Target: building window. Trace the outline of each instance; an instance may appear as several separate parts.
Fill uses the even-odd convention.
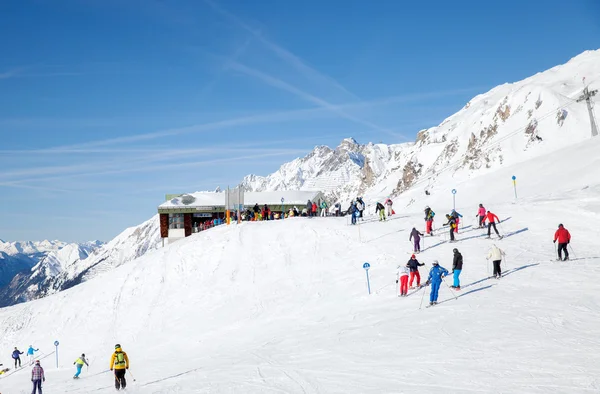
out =
[[[183,229],[184,227],[184,214],[180,213],[175,213],[177,214],[169,214],[169,229]]]

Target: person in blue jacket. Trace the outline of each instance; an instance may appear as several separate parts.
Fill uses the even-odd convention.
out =
[[[35,360],[34,353],[35,352],[39,351],[39,349],[34,349],[32,345],[30,345],[27,351],[27,354],[30,365],[33,365]]]
[[[14,359],[15,365],[15,370],[17,367],[17,363],[19,368],[20,366],[21,368],[21,362],[20,355],[24,353],[20,351],[19,351],[17,347],[15,347],[13,352],[12,353],[12,358]]]
[[[359,211],[355,202],[353,202],[350,208],[350,212],[352,217],[351,219],[351,223],[352,225],[356,225],[357,218],[359,214]]]
[[[440,286],[442,282],[442,278],[448,275],[450,273],[446,269],[440,266],[438,261],[434,259],[432,268],[431,268],[427,282],[427,284],[431,284],[430,305],[437,304],[438,294]]]

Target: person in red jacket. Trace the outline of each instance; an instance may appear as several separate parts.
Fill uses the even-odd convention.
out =
[[[501,240],[502,236],[499,233],[496,227],[496,221],[500,222],[499,218],[494,214],[490,211],[488,211],[484,219],[488,221],[488,234],[487,238],[491,238],[491,228],[493,227],[495,232]]]
[[[571,237],[569,231],[565,228],[564,228],[563,224],[559,224],[558,229],[555,233],[553,242],[556,243],[558,239],[558,259],[563,261],[569,260],[569,254],[566,246],[570,243]],[[564,251],[565,256],[563,260],[562,257],[562,251]]]
[[[313,201],[312,208],[312,216],[315,217],[317,216],[317,204],[314,202]]]

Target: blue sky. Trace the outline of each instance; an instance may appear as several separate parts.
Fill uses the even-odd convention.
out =
[[[360,142],[398,143],[412,140],[419,129],[434,126],[461,108],[470,98],[501,83],[516,81],[566,61],[587,49],[597,49],[600,32],[600,5],[592,0],[529,2],[506,0],[500,6],[478,0],[411,2],[407,1],[307,0],[300,1],[190,0],[12,0],[0,2],[0,141],[0,188],[0,238],[6,240],[62,239],[67,241],[108,240],[124,229],[150,218],[167,193],[212,189],[236,184],[248,173],[267,175],[284,162],[306,154],[317,144],[336,146],[343,138],[352,136]]]

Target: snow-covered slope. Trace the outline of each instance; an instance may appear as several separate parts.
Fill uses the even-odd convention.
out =
[[[18,272],[12,278],[9,284],[0,289],[0,306],[10,305],[46,296],[73,286],[91,278],[98,274],[139,257],[158,246],[160,239],[158,223],[158,216],[154,217],[138,226],[128,228],[108,243],[104,244],[97,241],[80,244],[69,244],[46,255],[36,263],[30,265],[31,270]]]
[[[494,171],[501,167],[531,159],[582,141],[590,137],[590,124],[586,105],[574,102],[583,89],[582,78],[594,89],[600,88],[600,50],[585,52],[566,63],[518,82],[499,86],[470,100],[463,109],[448,118],[438,126],[419,132],[415,142],[395,145],[372,144],[360,145],[351,139],[345,139],[336,150],[319,145],[307,156],[285,164],[276,172],[266,177],[251,175],[245,177],[242,183],[246,190],[254,191],[296,189],[306,190],[317,189],[324,191],[333,202],[339,200],[345,203],[359,195],[375,198],[388,195],[397,195],[415,185],[419,185],[422,191],[434,187],[440,176],[473,177]]]
[[[120,343],[128,353],[136,381],[131,380],[127,391],[135,393],[454,393],[589,393],[600,391],[600,380],[594,370],[599,361],[597,342],[600,267],[596,244],[600,230],[588,224],[600,213],[600,139],[594,139],[474,178],[462,185],[456,208],[465,215],[457,244],[447,244],[444,231],[427,239],[419,259],[427,265],[421,271],[424,275],[434,259],[451,269],[452,249],[457,247],[464,256],[460,293],[441,287],[438,307],[418,309],[428,287],[405,298],[397,298],[396,266],[407,261],[411,250],[407,235],[413,226],[422,228],[425,196],[415,188],[394,201],[399,214],[384,224],[368,218],[358,227],[347,225],[346,218],[301,218],[218,227],[149,253],[85,283],[46,298],[0,310],[0,349],[33,344],[41,348],[42,364],[46,367],[48,392],[113,392],[113,377],[105,370],[115,343]],[[483,232],[472,227],[478,202],[497,213],[503,221],[499,228],[506,236],[502,241],[486,240]],[[571,262],[555,262],[552,238],[558,222],[562,222],[572,233]],[[503,280],[489,280],[489,265],[484,256],[494,241],[506,252]],[[30,385],[28,369],[0,378],[3,392],[20,393]],[[72,381],[72,360],[83,351],[93,360],[82,380]],[[425,200],[441,215],[453,207],[449,193],[434,193]],[[507,174],[520,174],[519,200],[515,203]],[[60,340],[60,369],[54,369],[53,340]],[[372,294],[368,296],[363,262],[369,262]],[[438,182],[446,188],[455,181],[449,176]]]

